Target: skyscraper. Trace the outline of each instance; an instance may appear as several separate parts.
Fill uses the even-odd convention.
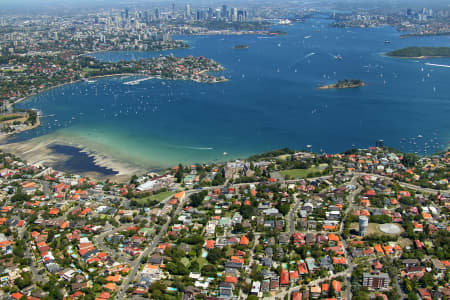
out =
[[[221,16],[222,18],[226,18],[228,14],[228,12],[227,5],[223,5],[222,7]]]
[[[127,7],[125,10],[125,19],[128,19],[129,17],[129,10]]]
[[[244,15],[244,11],[243,10],[239,10],[237,16],[238,21],[241,22],[245,21]]]
[[[186,4],[185,10],[185,14],[187,19],[190,19],[191,15],[191,8],[189,4]]]
[[[238,12],[237,8],[232,8],[231,11],[231,19],[233,22],[237,21],[238,16]]]

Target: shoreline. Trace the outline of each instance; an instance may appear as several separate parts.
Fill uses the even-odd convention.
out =
[[[40,126],[40,118],[38,114],[36,117],[36,123],[33,125],[25,127],[27,128],[20,129],[14,132],[3,134],[0,135],[0,143],[4,140],[11,136],[15,135],[16,134],[34,129]]]
[[[442,36],[446,36],[450,35],[450,32],[437,32],[435,33],[415,33],[401,34],[400,37],[402,39],[414,37],[429,37]]]
[[[32,97],[57,88],[60,87],[67,85],[78,83],[86,80],[93,79],[98,79],[110,77],[131,76],[146,76],[142,74],[128,73],[123,73],[121,74],[115,74],[101,75],[84,78],[73,81],[68,82],[59,84],[51,87],[48,87],[38,92],[36,92],[21,98],[7,105],[8,108],[14,105],[27,100]]]
[[[108,179],[115,182],[123,182],[129,180],[133,174],[142,174],[148,172],[149,170],[135,166],[90,149],[83,145],[74,144],[54,139],[47,141],[32,139],[24,142],[10,143],[0,145],[0,151],[12,153],[25,160],[30,164],[50,167],[55,170],[68,173],[72,172],[97,179]],[[97,168],[90,168],[93,170],[80,171],[74,170],[69,167],[61,167],[74,158],[79,155],[84,155],[88,156],[92,164]],[[73,148],[73,150],[79,152],[75,154],[69,154],[52,149],[55,146],[64,146]],[[107,174],[94,170],[101,168],[116,172],[116,174]]]
[[[160,170],[157,168],[151,169],[144,169],[102,154],[90,149],[84,145],[75,145],[61,141],[53,140],[49,142],[37,142],[33,139],[16,143],[10,143],[7,139],[15,134],[34,129],[41,125],[39,116],[35,124],[25,129],[8,134],[0,135],[0,150],[12,153],[20,157],[33,164],[37,164],[52,167],[57,164],[63,164],[73,157],[54,152],[49,146],[54,145],[64,145],[76,148],[79,152],[84,153],[90,157],[94,165],[98,167],[109,169],[118,173],[114,175],[107,175],[97,172],[76,172],[80,174],[92,176],[96,178],[108,179],[113,181],[122,182],[128,181],[131,176],[135,174],[144,173],[153,170]],[[48,87],[16,100],[12,103],[8,104],[8,109],[15,105],[25,101],[36,95],[67,85],[74,84],[93,79],[111,78],[125,76],[130,76],[143,77],[150,76],[142,73],[121,73],[119,74],[108,74],[81,78],[77,80],[58,84],[54,86]],[[154,77],[155,79],[164,80],[173,80],[192,81],[198,83],[206,83],[210,84],[226,82],[230,80],[226,78],[211,82],[205,82],[198,79],[179,79]],[[66,173],[69,170],[59,170]],[[202,73],[208,72],[208,70],[203,70]]]
[[[82,78],[77,80],[59,84],[51,87],[48,87],[38,92],[36,92],[18,99],[12,103],[9,103],[7,106],[8,109],[13,106],[17,104],[27,100],[32,97],[62,86],[79,83],[85,81],[93,79],[99,79],[112,77],[131,76],[151,76],[147,74],[137,73],[121,73],[119,74],[112,74],[100,75],[89,77]],[[198,83],[217,83],[226,82],[231,79],[225,78],[224,80],[220,80],[215,82],[204,82],[199,80],[193,79],[177,79],[169,78],[153,77],[153,79],[164,80],[169,80],[192,81]],[[208,72],[208,70],[202,70],[199,74],[203,73]]]
[[[392,58],[409,59],[426,59],[443,58],[450,58],[450,56],[420,56],[416,57],[410,56],[401,56],[387,55],[386,52],[383,56]]]

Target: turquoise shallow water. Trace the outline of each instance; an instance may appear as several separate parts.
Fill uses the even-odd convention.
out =
[[[40,94],[20,104],[20,108],[37,108],[43,111],[42,126],[35,130],[17,135],[13,140],[21,141],[37,137],[81,145],[127,162],[146,167],[167,167],[179,162],[188,163],[230,159],[283,147],[302,149],[311,144],[313,151],[340,152],[353,147],[365,147],[374,145],[376,140],[384,139],[386,144],[406,151],[431,153],[448,145],[450,129],[450,68],[430,66],[424,63],[450,65],[450,59],[407,60],[384,57],[383,52],[408,46],[450,46],[450,36],[402,39],[394,28],[347,29],[329,28],[327,19],[309,19],[305,23],[279,28],[290,33],[285,36],[274,37],[250,36],[214,36],[184,37],[191,45],[191,49],[168,51],[176,56],[201,55],[214,59],[226,67],[225,75],[232,81],[212,85],[183,81],[149,80],[134,86],[122,85],[131,78],[104,78],[92,84],[84,82],[65,86]],[[334,83],[340,79],[362,79],[368,84],[364,88],[340,90],[316,90],[319,85]],[[152,57],[160,53],[124,52],[96,53],[98,59],[115,61]],[[235,44],[248,44],[251,48],[243,50],[232,50]],[[336,60],[335,55],[341,55],[343,60]],[[391,40],[392,44],[385,45],[384,40]]]

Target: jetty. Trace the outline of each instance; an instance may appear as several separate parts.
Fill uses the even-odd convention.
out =
[[[127,85],[136,85],[140,83],[141,82],[148,80],[154,79],[154,77],[145,77],[147,78],[143,78],[131,81],[125,82],[122,84]]]

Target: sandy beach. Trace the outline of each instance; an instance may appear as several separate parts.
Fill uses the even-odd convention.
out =
[[[71,156],[60,153],[58,153],[51,149],[51,145],[65,145],[57,140],[50,140],[46,141],[36,138],[25,142],[11,143],[0,145],[0,150],[5,152],[12,153],[25,160],[29,163],[34,165],[50,167],[58,171],[63,171],[68,172],[71,170],[61,170],[56,166],[63,164],[71,158]],[[121,162],[102,154],[91,151],[80,145],[75,145],[65,144],[68,146],[76,147],[89,156],[97,166],[110,169],[118,173],[115,175],[106,175],[101,173],[88,171],[89,172],[76,172],[81,175],[101,180],[108,179],[114,182],[126,182],[134,174],[144,174],[147,170]]]

